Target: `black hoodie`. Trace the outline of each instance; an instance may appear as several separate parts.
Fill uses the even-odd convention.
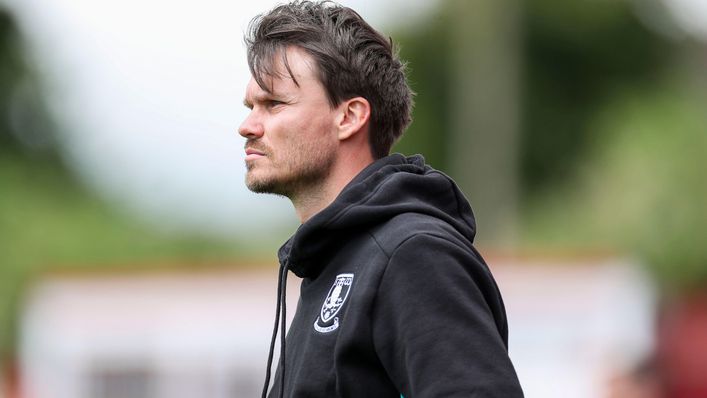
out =
[[[422,156],[405,157],[396,153],[372,163],[347,185],[334,202],[302,225],[278,252],[282,270],[290,270],[303,279],[295,316],[287,335],[284,362],[282,356],[269,397],[408,397],[523,397],[522,391],[507,352],[507,321],[500,293],[488,268],[472,244],[475,233],[475,222],[468,202],[450,178],[426,165]]]

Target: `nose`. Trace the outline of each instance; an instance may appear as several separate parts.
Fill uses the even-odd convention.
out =
[[[264,131],[262,123],[258,119],[254,111],[251,111],[246,118],[241,124],[238,129],[239,134],[243,137],[249,139],[259,138],[263,135]]]

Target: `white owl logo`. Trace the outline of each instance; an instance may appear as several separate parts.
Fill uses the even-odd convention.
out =
[[[328,322],[339,312],[347,298],[353,281],[353,274],[347,273],[349,274],[338,274],[325,299],[320,312],[320,320],[324,323]]]

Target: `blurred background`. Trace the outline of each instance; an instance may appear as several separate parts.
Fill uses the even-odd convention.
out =
[[[275,302],[276,250],[298,225],[288,200],[252,194],[243,187],[243,142],[235,130],[247,113],[241,102],[249,76],[241,37],[249,20],[276,2],[130,0],[94,2],[86,0],[1,0],[0,11],[0,398],[73,398],[250,397],[259,393]],[[469,198],[477,216],[479,245],[503,291],[510,322],[510,352],[527,397],[707,397],[707,146],[707,2],[700,0],[482,0],[390,1],[342,0],[399,44],[401,56],[409,62],[411,87],[417,92],[414,122],[395,151],[424,154],[429,163],[453,176]],[[298,286],[293,279],[288,297],[294,309]]]

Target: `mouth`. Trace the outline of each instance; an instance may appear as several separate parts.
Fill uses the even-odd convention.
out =
[[[264,152],[250,147],[249,148],[245,148],[245,152],[246,156],[245,159],[246,161],[253,160],[266,156]]]

